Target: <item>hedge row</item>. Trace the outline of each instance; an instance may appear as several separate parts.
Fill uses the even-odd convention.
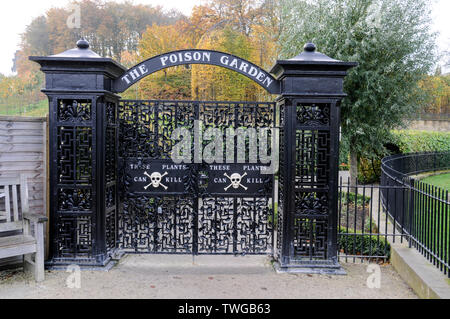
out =
[[[341,227],[338,237],[338,247],[340,251],[348,255],[376,256],[385,256],[388,260],[390,257],[390,245],[382,236],[378,237],[378,236],[374,234],[370,235],[363,235],[357,231],[357,233],[350,231],[345,228]]]
[[[405,130],[396,130],[392,132],[394,137],[393,143],[398,146],[401,153],[429,152],[442,151],[446,151],[450,150],[450,132],[435,132],[427,131]]]

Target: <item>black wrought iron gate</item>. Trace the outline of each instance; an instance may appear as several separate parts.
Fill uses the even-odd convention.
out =
[[[119,168],[119,248],[126,252],[153,253],[212,254],[264,254],[273,252],[274,206],[274,174],[261,174],[260,168],[264,165],[259,161],[252,163],[228,163],[224,151],[222,155],[223,163],[196,160],[195,142],[191,147],[192,163],[174,163],[171,156],[175,142],[172,137],[175,129],[182,128],[190,134],[190,139],[194,142],[196,123],[202,123],[204,133],[209,128],[219,129],[223,134],[228,128],[255,129],[270,128],[274,126],[276,110],[274,103],[246,102],[158,101],[122,100],[119,106],[119,142],[118,146]],[[253,141],[248,135],[245,139],[247,158]],[[204,148],[210,141],[203,140],[200,144]],[[237,137],[232,137],[235,147],[238,141]],[[233,156],[237,159],[237,147]]]
[[[44,93],[49,97],[49,178],[50,250],[47,264],[51,267],[62,267],[73,264],[89,267],[105,267],[113,264],[119,250],[130,252],[209,254],[250,254],[273,253],[279,271],[340,273],[341,269],[337,259],[338,174],[340,103],[344,96],[344,77],[357,63],[335,60],[317,51],[314,44],[307,42],[302,53],[290,59],[277,61],[269,73],[249,61],[225,52],[193,49],[169,52],[148,59],[128,69],[111,59],[101,57],[90,49],[87,41],[81,38],[75,49],[47,57],[29,57],[39,64],[46,77]],[[215,65],[242,74],[276,97],[276,108],[274,103],[174,101],[121,101],[119,94],[149,75],[167,68],[193,64]],[[279,133],[279,185],[275,184],[273,175],[264,174],[260,169],[267,161],[237,161],[235,153],[228,157],[228,144],[239,145],[239,136],[210,148],[209,133],[204,135],[204,141],[183,149],[194,157],[191,163],[175,163],[171,158],[171,151],[179,146],[172,134],[182,131],[193,134],[187,141],[196,140],[195,128],[202,123],[205,129],[217,130],[242,128],[247,131],[273,127],[276,121]],[[203,146],[206,154],[213,149],[218,160],[212,161],[195,158]],[[261,145],[251,135],[240,139],[253,148],[252,155]],[[276,222],[277,249],[273,250],[274,232],[274,208],[278,210]],[[280,197],[274,200],[274,188],[279,188]],[[227,152],[222,153],[225,143]]]

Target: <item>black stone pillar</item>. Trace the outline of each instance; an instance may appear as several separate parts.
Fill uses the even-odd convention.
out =
[[[357,64],[332,59],[316,51],[314,44],[308,42],[303,53],[291,59],[278,61],[271,71],[281,82],[281,94],[277,101],[280,111],[280,159],[277,245],[278,271],[318,273],[343,273],[337,261],[337,212],[340,111],[339,106],[341,99],[346,96],[343,91],[343,82],[348,70]]]
[[[48,96],[49,106],[50,210],[50,250],[47,265],[51,267],[60,267],[74,263],[84,267],[106,266],[117,244],[117,198],[116,175],[117,151],[117,110],[119,97],[112,92],[112,81],[127,70],[113,60],[101,57],[89,49],[88,41],[79,40],[76,48],[63,53],[47,57],[29,57],[33,61],[39,63],[46,77],[46,86],[43,92]]]

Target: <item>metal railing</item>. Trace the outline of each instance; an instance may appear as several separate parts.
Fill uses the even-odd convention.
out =
[[[339,183],[338,206],[338,240],[339,260],[354,262],[359,259],[362,263],[366,260],[377,262],[381,261],[385,262],[389,260],[390,256],[390,243],[398,241],[403,242],[408,236],[408,234],[393,227],[391,223],[387,222],[388,218],[380,197],[380,193],[387,191],[392,191],[392,186],[368,185],[351,185],[349,179],[345,180],[341,178]],[[397,187],[398,190],[406,192],[406,187]]]
[[[381,165],[381,201],[383,208],[387,213],[396,231],[407,236],[410,246],[415,248],[434,265],[450,277],[449,241],[450,231],[450,203],[448,190],[419,181],[415,175],[427,172],[450,170],[450,151],[446,152],[418,153],[396,155],[384,158]]]

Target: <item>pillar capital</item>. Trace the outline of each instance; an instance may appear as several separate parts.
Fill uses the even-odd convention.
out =
[[[341,98],[346,96],[343,90],[343,81],[349,69],[358,65],[354,62],[345,62],[333,59],[321,53],[316,51],[316,46],[311,43],[307,43],[304,48],[304,51],[291,59],[283,60],[278,60],[270,71],[281,83],[281,95],[287,95],[309,97],[332,97]]]
[[[97,92],[113,92],[112,81],[124,73],[128,69],[110,58],[103,58],[89,48],[89,44],[86,40],[82,39],[77,42],[77,47],[55,55],[47,56],[31,56],[29,59],[41,65],[41,72],[45,73],[46,81],[46,86],[43,93],[54,93],[72,91],[88,93]]]

